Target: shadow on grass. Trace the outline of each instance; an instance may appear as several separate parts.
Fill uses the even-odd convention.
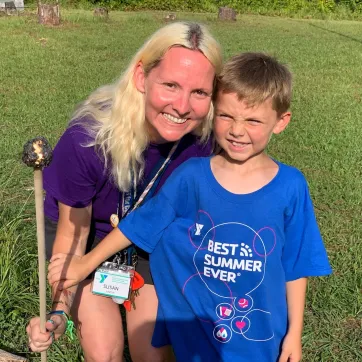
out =
[[[327,32],[332,33],[350,40],[358,43],[362,44],[362,39],[358,39],[342,33],[340,33],[336,31],[325,28],[321,26],[316,25],[312,23],[308,23],[310,26],[323,30]]]

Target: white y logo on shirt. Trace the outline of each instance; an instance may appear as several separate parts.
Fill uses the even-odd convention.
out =
[[[196,223],[196,230],[195,235],[200,235],[201,233],[201,231],[204,226],[204,225]]]

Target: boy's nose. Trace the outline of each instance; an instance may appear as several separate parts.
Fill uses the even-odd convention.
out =
[[[230,135],[236,138],[243,136],[245,132],[245,128],[243,122],[233,122],[231,126],[229,131]]]

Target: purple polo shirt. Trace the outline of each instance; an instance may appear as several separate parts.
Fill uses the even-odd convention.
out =
[[[68,128],[60,138],[53,152],[53,159],[51,165],[44,169],[44,188],[46,192],[44,207],[46,216],[54,221],[58,221],[58,201],[74,208],[82,208],[92,203],[92,218],[97,236],[102,239],[111,231],[110,218],[111,214],[116,213],[120,195],[118,190],[111,179],[109,169],[105,169],[104,161],[101,155],[96,152],[94,147],[83,147],[92,140],[83,126],[76,125]],[[208,156],[211,151],[211,142],[204,146],[200,144],[195,136],[189,134],[184,137],[181,150],[179,150],[163,174],[156,190],[156,193],[175,168],[185,161],[192,157]],[[144,177],[145,179],[157,164],[161,156],[166,157],[172,146],[172,142],[159,145],[151,143],[144,153],[145,167]]]

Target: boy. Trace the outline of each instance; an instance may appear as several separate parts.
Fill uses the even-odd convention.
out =
[[[287,68],[268,55],[253,53],[245,53],[232,58],[224,67],[215,94],[216,107],[214,130],[217,147],[215,156],[190,160],[176,170],[157,196],[132,213],[92,251],[82,258],[55,254],[49,268],[49,280],[51,284],[61,279],[66,279],[65,288],[82,280],[101,263],[116,252],[127,247],[131,242],[150,253],[151,270],[159,300],[159,322],[164,321],[164,336],[156,326],[154,344],[161,347],[160,338],[170,340],[178,361],[298,362],[301,358],[301,341],[307,277],[330,274],[331,270],[316,221],[306,181],[300,171],[270,158],[265,151],[271,136],[282,132],[290,122],[291,75]]]

